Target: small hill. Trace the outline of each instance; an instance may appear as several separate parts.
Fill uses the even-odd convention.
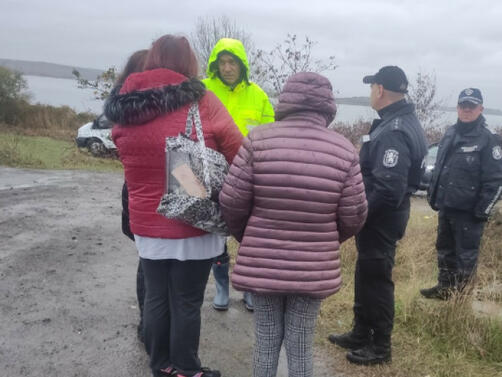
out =
[[[99,69],[76,67],[78,66],[71,66],[45,62],[41,62],[20,60],[8,59],[0,58],[0,66],[6,67],[6,68],[20,72],[25,75],[41,76],[46,77],[73,79],[72,71],[75,69],[79,71],[82,77],[88,80],[94,80],[104,71]]]

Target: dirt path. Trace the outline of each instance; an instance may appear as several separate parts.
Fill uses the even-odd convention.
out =
[[[118,174],[71,171],[48,171],[15,169],[0,167],[0,351],[0,375],[8,377],[27,376],[38,377],[83,376],[149,376],[148,359],[136,336],[138,312],[135,296],[135,277],[138,259],[133,243],[122,235],[120,228],[120,197],[122,176]],[[209,282],[203,307],[203,324],[200,355],[204,364],[221,370],[224,377],[248,377],[252,375],[253,318],[240,303],[241,294],[233,290],[231,308],[227,313],[217,313],[209,307],[214,294],[213,282]],[[332,361],[316,348],[316,377],[335,377]],[[287,377],[285,361],[282,356],[278,376]]]

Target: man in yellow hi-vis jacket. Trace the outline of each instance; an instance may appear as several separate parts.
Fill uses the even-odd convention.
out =
[[[208,63],[207,72],[208,78],[204,79],[203,81],[207,88],[213,92],[220,99],[227,109],[244,136],[255,126],[266,123],[270,123],[274,121],[274,111],[266,93],[256,84],[249,80],[249,65],[243,44],[239,40],[227,38],[223,38],[218,41],[212,51]]]
[[[266,123],[274,122],[274,111],[266,93],[256,84],[249,80],[249,65],[245,49],[241,41],[229,38],[222,38],[217,42],[212,51],[208,62],[207,71],[208,78],[203,80],[205,86],[217,96],[227,109],[244,136],[255,126]],[[217,310],[227,310],[229,303],[229,258],[226,245],[222,255],[213,263],[213,271],[216,282],[217,293],[213,302],[213,307]],[[251,294],[245,293],[243,298],[246,308],[251,311],[253,310]]]

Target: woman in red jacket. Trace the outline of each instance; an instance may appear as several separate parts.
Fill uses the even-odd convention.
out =
[[[352,144],[341,135],[327,128],[335,116],[336,108],[331,85],[328,79],[316,73],[298,73],[289,78],[280,96],[276,111],[276,122],[253,129],[245,140],[231,167],[220,195],[220,203],[225,220],[233,236],[241,243],[232,277],[232,284],[236,289],[253,293],[255,324],[254,377],[275,377],[281,345],[285,343],[290,377],[313,377],[312,344],[316,319],[322,299],[338,291],[341,285],[340,244],[358,232],[363,226],[367,212],[367,205],[357,152]]]
[[[117,146],[124,169],[129,192],[129,205],[130,227],[134,236],[145,278],[146,292],[144,311],[145,345],[151,359],[151,366],[154,376],[201,377],[220,377],[219,371],[201,368],[198,352],[201,319],[200,312],[205,289],[213,258],[221,252],[224,244],[224,238],[195,228],[179,221],[165,218],[155,212],[165,189],[165,138],[184,133],[189,106],[194,102],[198,102],[206,146],[221,152],[230,164],[241,143],[242,136],[227,111],[214,94],[206,91],[204,85],[196,79],[198,66],[195,56],[186,38],[166,35],[154,42],[146,58],[143,72],[130,75],[124,83],[118,95],[111,96],[107,102],[105,112],[108,118],[117,124],[112,131],[113,140]]]

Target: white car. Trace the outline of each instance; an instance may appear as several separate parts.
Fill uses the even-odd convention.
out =
[[[116,153],[116,147],[111,138],[111,131],[113,124],[102,114],[92,122],[87,123],[79,128],[76,140],[77,146],[81,148],[87,148],[94,157],[101,157],[110,154]]]

